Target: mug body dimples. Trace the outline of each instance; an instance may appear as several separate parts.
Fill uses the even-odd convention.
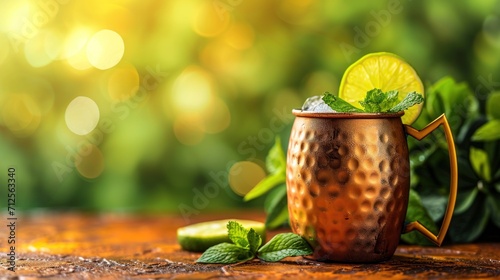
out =
[[[306,239],[313,248],[313,259],[323,261],[354,262],[377,262],[386,260],[392,257],[400,240],[408,204],[410,181],[410,172],[408,151],[405,130],[401,120],[402,113],[388,114],[311,113],[294,110],[296,118],[292,128],[287,155],[287,164],[286,179],[290,222],[292,230]]]

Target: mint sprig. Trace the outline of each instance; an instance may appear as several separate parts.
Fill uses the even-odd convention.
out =
[[[308,255],[312,253],[312,250],[308,243],[301,237],[299,235],[292,233],[284,233],[274,236],[269,242],[259,249],[258,253],[259,253],[258,257],[262,260],[270,262],[275,262],[280,260],[286,257]]]
[[[423,103],[424,99],[422,95],[415,92],[411,92],[407,94],[407,95],[401,102],[389,110],[389,112],[397,112],[405,110],[412,106],[416,104]]]
[[[424,100],[423,96],[419,93],[413,92],[408,93],[406,97],[400,102],[396,104],[398,95],[398,91],[396,90],[389,91],[384,93],[381,89],[376,88],[367,92],[365,99],[359,102],[363,109],[357,108],[346,101],[329,93],[325,93],[322,99],[328,105],[337,112],[372,113],[394,113],[406,110],[407,109],[412,106],[423,102]]]
[[[235,244],[225,242],[213,246],[207,249],[202,255],[196,262],[201,263],[218,263],[227,264],[232,263],[243,262],[254,258],[254,254],[252,254],[248,248],[244,248]]]
[[[359,102],[364,108],[364,111],[372,113],[381,112],[388,112],[397,103],[398,91],[396,90],[389,91],[385,93],[381,90],[376,88],[367,92],[366,96],[364,100]]]
[[[227,225],[229,239],[236,245],[243,248],[250,248],[250,244],[248,238],[249,230],[245,229],[242,225],[234,221],[229,221]]]
[[[262,260],[270,262],[278,261],[286,257],[307,255],[313,252],[310,246],[303,238],[296,234],[292,233],[284,233],[278,234],[261,248],[262,240],[261,236],[252,229],[246,229],[240,224],[231,220],[227,225],[228,231],[228,235],[233,244],[227,242],[218,244],[207,249],[196,262],[201,263],[211,263],[228,264],[248,261],[257,257]]]
[[[334,95],[327,92],[326,92],[324,96],[322,98],[324,102],[337,112],[350,112],[359,113],[364,112],[363,110],[356,107],[355,107],[346,101]]]

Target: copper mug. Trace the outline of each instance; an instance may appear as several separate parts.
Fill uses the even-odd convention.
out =
[[[321,261],[352,262],[378,262],[390,259],[393,255],[399,242],[401,234],[416,230],[420,232],[434,243],[440,246],[447,232],[454,209],[457,191],[457,164],[455,148],[450,128],[445,116],[441,116],[420,131],[402,123],[401,118],[404,112],[396,113],[323,113],[292,110],[296,117],[292,128],[287,155],[286,179],[290,222],[293,231],[308,240],[314,251],[310,258]],[[449,152],[451,171],[450,192],[448,204],[439,233],[435,235],[417,221],[404,225],[408,204],[410,184],[410,169],[408,148],[406,137],[410,135],[420,140],[440,126],[443,125]]]

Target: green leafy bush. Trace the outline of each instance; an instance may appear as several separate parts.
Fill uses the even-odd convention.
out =
[[[500,229],[500,115],[493,108],[500,108],[499,93],[491,93],[486,103],[486,112],[482,113],[479,109],[478,101],[467,84],[455,82],[452,78],[447,77],[442,79],[431,86],[427,92],[425,109],[414,126],[419,128],[433,120],[443,113],[447,116],[453,133],[457,150],[458,166],[458,195],[455,209],[448,233],[451,242],[470,242],[479,238],[485,231],[489,223]],[[444,212],[449,191],[449,167],[446,143],[443,135],[438,134],[420,142],[412,141],[411,150],[412,182],[413,190],[419,193],[423,204],[434,221],[440,223]]]

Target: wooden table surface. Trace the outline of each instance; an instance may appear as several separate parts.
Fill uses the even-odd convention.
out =
[[[440,247],[425,247],[401,245],[391,260],[377,264],[346,264],[313,262],[300,257],[288,258],[278,263],[268,263],[256,260],[246,263],[234,265],[198,264],[194,262],[201,254],[182,251],[176,241],[176,228],[186,225],[186,221],[178,217],[165,215],[128,215],[106,214],[102,215],[66,214],[55,213],[19,216],[16,225],[16,272],[9,271],[6,255],[9,250],[7,226],[0,227],[1,275],[5,279],[34,279],[43,277],[47,279],[160,279],[249,278],[253,279],[278,278],[306,279],[311,278],[359,279],[388,277],[392,279],[465,278],[500,279],[500,243],[451,245]],[[227,213],[221,214],[198,215],[190,223],[222,218],[243,218],[263,221],[264,215],[257,213]],[[277,232],[269,232],[269,239]],[[7,221],[7,217],[2,217],[3,221]]]

